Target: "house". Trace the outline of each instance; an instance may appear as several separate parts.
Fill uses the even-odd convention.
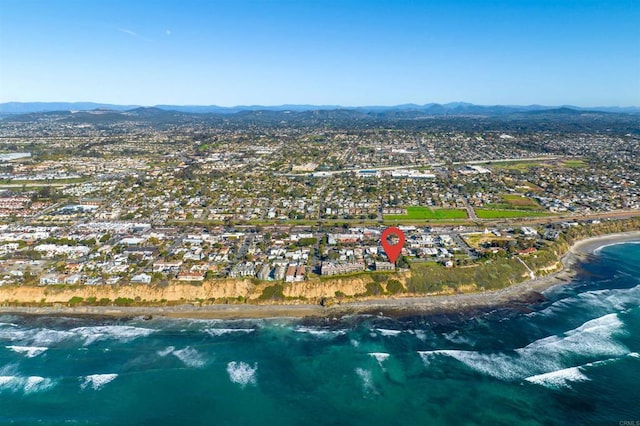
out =
[[[94,278],[89,278],[85,281],[85,285],[99,285],[104,283],[103,279],[100,277],[92,277]]]
[[[379,262],[375,262],[374,266],[376,271],[382,271],[395,270],[395,265],[393,264],[395,263],[378,261]]]
[[[517,251],[517,254],[520,255],[528,255],[536,252],[538,250],[534,247],[529,247],[529,248],[522,250]]]
[[[45,274],[40,277],[39,282],[40,285],[49,285],[58,284],[60,283],[59,276],[56,274]]]
[[[177,279],[180,281],[202,281],[204,280],[204,276],[202,273],[192,272],[182,272],[177,275]]]
[[[170,262],[166,261],[158,261],[153,263],[153,272],[158,272],[167,273],[180,271],[179,270],[182,263],[181,261]]]
[[[285,275],[285,282],[294,282],[295,278],[296,270],[296,265],[292,264],[289,264],[287,268]]]
[[[143,273],[136,275],[132,277],[130,281],[133,283],[137,283],[148,284],[151,282],[151,276],[147,274]]]
[[[320,271],[321,275],[326,276],[340,275],[347,274],[364,270],[364,264],[355,262],[338,264],[331,262],[323,262],[321,266]]]
[[[66,284],[75,285],[80,283],[81,279],[81,275],[79,274],[71,274],[73,275],[66,276],[63,281],[65,285]]]
[[[295,282],[299,282],[304,280],[305,270],[305,266],[303,265],[298,265],[296,269],[296,271],[294,279]]]
[[[258,273],[257,278],[261,280],[269,280],[271,272],[271,268],[270,265],[265,263],[261,267]]]

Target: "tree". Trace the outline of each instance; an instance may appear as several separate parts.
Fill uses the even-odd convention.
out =
[[[399,280],[394,279],[390,279],[387,283],[386,286],[387,292],[391,294],[396,294],[401,292],[405,289],[404,288]]]
[[[410,268],[410,264],[406,256],[400,256],[400,257],[396,262],[397,267],[406,269]]]

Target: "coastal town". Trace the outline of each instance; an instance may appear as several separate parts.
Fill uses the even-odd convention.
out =
[[[100,110],[74,113],[46,114],[27,120],[8,116],[0,122],[0,255],[0,285],[168,285],[173,282],[199,283],[220,279],[247,279],[292,285],[312,279],[406,270],[419,265],[447,269],[470,267],[497,257],[518,258],[533,279],[535,271],[527,262],[570,228],[640,216],[640,170],[636,162],[640,144],[638,134],[570,131],[428,130],[397,126],[368,127],[357,124],[298,124],[281,120],[261,122],[253,119],[243,124],[202,120],[191,117],[169,125],[152,117],[165,115],[150,108],[121,113]],[[400,258],[392,264],[381,247],[380,234],[387,226],[398,226],[407,236]]]

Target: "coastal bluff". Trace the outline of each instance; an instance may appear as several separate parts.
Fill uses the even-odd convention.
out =
[[[90,301],[108,303],[127,300],[137,305],[146,305],[189,303],[197,303],[206,304],[245,301],[253,303],[318,303],[323,299],[334,298],[338,295],[349,298],[358,297],[376,296],[367,285],[377,284],[372,275],[362,274],[352,277],[338,277],[328,280],[315,279],[294,283],[270,282],[247,279],[230,279],[206,281],[202,283],[189,283],[175,281],[163,286],[142,284],[89,286],[85,285],[13,286],[0,286],[0,305],[34,305],[67,304],[74,298],[79,302]],[[388,278],[396,280],[404,286],[411,272],[389,274]],[[375,287],[382,291],[386,291],[386,280]]]

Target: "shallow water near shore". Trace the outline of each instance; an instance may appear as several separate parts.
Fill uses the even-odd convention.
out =
[[[599,249],[570,284],[545,291],[546,303],[530,306],[530,311],[502,309],[482,314],[417,317],[398,319],[373,316],[351,316],[337,320],[174,320],[162,319],[125,321],[14,315],[0,315],[0,423],[81,424],[211,424],[234,425],[261,424],[295,425],[382,424],[558,424],[575,423],[617,424],[621,421],[640,420],[640,404],[637,396],[640,373],[640,244],[618,244]]]

